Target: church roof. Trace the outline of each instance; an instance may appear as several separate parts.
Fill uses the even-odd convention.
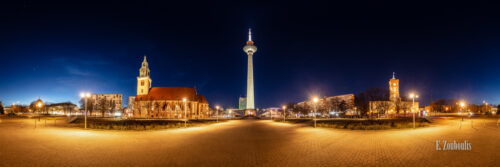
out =
[[[137,95],[136,100],[136,101],[157,100],[182,100],[185,98],[189,101],[197,101],[201,103],[207,103],[207,101],[204,96],[200,95],[199,96],[194,88],[174,87],[154,87],[150,89],[149,94],[145,95]]]

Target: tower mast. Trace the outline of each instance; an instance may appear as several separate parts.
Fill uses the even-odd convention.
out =
[[[247,79],[247,101],[245,115],[248,116],[255,116],[254,92],[253,71],[253,55],[257,50],[257,48],[252,40],[251,31],[251,29],[249,29],[248,40],[245,45],[243,49],[243,51],[247,54],[248,58]]]

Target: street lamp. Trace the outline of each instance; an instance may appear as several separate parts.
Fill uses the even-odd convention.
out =
[[[487,102],[483,100],[483,104],[485,105],[485,113],[488,113],[489,111],[489,107]]]
[[[464,115],[463,117],[464,113],[464,108],[466,107],[466,103],[463,101],[462,100],[459,104],[461,109],[462,109],[461,112],[462,117],[462,121],[460,123],[460,128],[461,130],[462,123],[464,119]]]
[[[186,107],[187,109],[186,102],[187,101],[186,98],[183,98],[184,107],[184,111],[185,121],[184,119],[185,125],[185,129],[187,126],[187,118],[188,120],[187,116],[187,112]]]
[[[232,109],[229,109],[229,118],[232,118]]]
[[[316,112],[317,108],[317,104],[319,100],[317,97],[315,97],[313,98],[314,106],[314,111],[313,118],[314,124],[314,128],[316,128],[316,114],[317,110]]]
[[[461,113],[462,117],[462,122],[463,120],[463,115],[464,109],[466,105],[467,104],[463,101],[461,101],[460,104],[459,104],[462,109],[461,111],[462,115]]]
[[[414,107],[415,109],[415,105],[414,101],[415,103],[415,98],[417,98],[420,96],[413,94],[415,93],[411,93],[410,96],[411,99],[412,97],[412,106],[413,120],[413,128],[415,128],[415,112]]]
[[[87,100],[90,96],[90,93],[86,92],[82,92],[81,94],[80,92],[80,97],[83,98],[84,98],[85,102],[84,101],[85,105],[84,103],[85,107],[85,111],[84,111],[85,113],[85,117],[84,115],[85,121],[85,129],[87,129]]]
[[[283,117],[285,123],[286,120],[286,105],[284,105],[282,106],[283,112]]]
[[[216,121],[218,124],[218,114],[219,106],[217,104],[216,109]]]

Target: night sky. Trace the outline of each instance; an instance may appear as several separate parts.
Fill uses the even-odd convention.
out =
[[[254,57],[255,102],[257,108],[279,106],[284,103],[302,101],[314,95],[325,96],[359,92],[371,87],[388,87],[388,81],[395,71],[401,83],[400,93],[405,96],[411,91],[417,91],[425,105],[432,99],[445,98],[464,99],[475,104],[485,100],[492,104],[500,103],[500,13],[496,5],[483,1],[460,2],[456,1],[442,2],[405,1],[387,2],[378,1],[332,2],[268,2],[246,1],[242,3],[225,2],[113,1],[106,3],[94,3],[90,1],[68,1],[56,2],[27,0],[0,2],[0,54],[1,58],[0,75],[0,101],[8,105],[16,102],[27,104],[39,97],[48,102],[78,102],[79,91],[89,91],[95,93],[122,93],[126,104],[127,97],[136,95],[136,78],[144,55],[148,56],[153,87],[196,87],[199,93],[205,95],[211,105],[218,104],[225,107],[237,107],[238,97],[246,95],[246,54],[241,50],[247,39],[248,28],[252,28],[254,41],[258,49]]]

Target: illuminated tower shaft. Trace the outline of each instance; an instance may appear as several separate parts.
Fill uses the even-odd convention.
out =
[[[255,109],[254,100],[254,93],[253,68],[253,53],[251,52],[248,53],[248,63],[247,82],[247,104],[246,109]]]
[[[255,110],[254,97],[254,90],[253,71],[253,55],[257,50],[257,48],[252,40],[251,35],[251,31],[249,28],[249,38],[246,44],[243,49],[244,51],[248,56],[248,62],[247,81],[247,101],[246,110],[247,110],[245,115],[255,115],[254,108]]]

